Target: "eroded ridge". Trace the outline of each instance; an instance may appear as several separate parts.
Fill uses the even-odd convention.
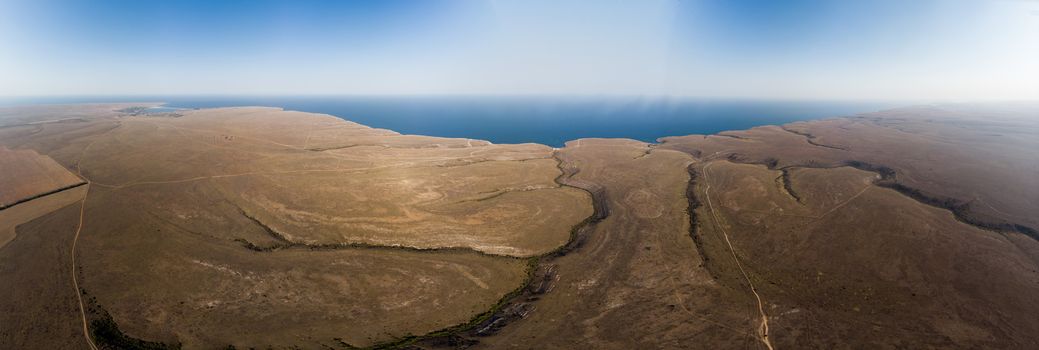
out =
[[[482,141],[401,135],[324,116],[259,107],[187,111],[175,119],[117,112],[125,107],[34,123],[23,120],[0,128],[0,147],[33,150],[78,173],[87,184],[25,202],[64,198],[76,204],[21,224],[13,242],[0,249],[0,266],[32,266],[42,273],[0,268],[0,280],[62,289],[61,309],[80,311],[49,322],[18,316],[44,313],[40,303],[0,301],[0,319],[13,330],[60,329],[56,348],[85,343],[91,348],[138,346],[162,347],[479,348],[680,348],[913,347],[1028,348],[1038,333],[1039,250],[1028,209],[1028,178],[994,168],[981,178],[975,164],[1009,164],[1010,169],[1032,161],[1028,140],[1009,128],[963,118],[938,122],[932,110],[899,111],[709,135],[666,138],[656,145],[630,140],[581,139],[557,150],[538,145],[493,145]],[[8,248],[37,249],[40,256],[61,255],[61,264],[51,266]],[[19,348],[33,342],[3,337],[0,346]],[[974,134],[998,132],[1008,137],[986,142]],[[999,182],[1021,193],[1001,195]],[[89,199],[70,197],[88,191]]]
[[[90,130],[69,140],[78,143],[72,157],[59,156],[88,181],[90,206],[82,204],[70,261],[84,335],[92,348],[142,344],[161,346],[286,346],[313,345],[368,346],[410,334],[429,332],[483,313],[527,277],[525,256],[540,256],[569,241],[572,228],[593,212],[588,193],[553,181],[561,173],[548,147],[537,145],[493,145],[480,141],[408,136],[360,126],[335,118],[260,108],[186,111],[176,119],[126,113],[86,118],[76,131]],[[264,329],[270,318],[287,313],[324,321],[322,327],[304,322],[285,329]],[[332,206],[327,213],[281,194],[296,192],[306,198],[329,196],[319,202]],[[117,272],[93,266],[132,266],[148,263],[149,269]],[[393,232],[392,227],[408,227],[426,240],[408,240],[408,232]],[[153,290],[157,281],[182,281],[179,287]],[[287,334],[304,330],[309,333],[304,341]],[[358,324],[373,317],[384,320],[351,327],[332,327]],[[102,129],[91,126],[102,123],[116,126]],[[303,129],[298,133],[284,133],[291,128]],[[202,327],[201,333],[183,331]],[[129,283],[137,288],[116,288]],[[357,146],[336,147],[339,142]],[[401,287],[408,292],[389,293]]]
[[[964,222],[983,229],[1024,234],[1039,239],[1039,220],[1027,210],[1039,210],[1039,206],[1024,198],[1039,196],[1029,174],[1035,172],[1023,164],[1038,161],[1033,154],[1023,150],[1039,147],[1032,138],[1021,135],[1034,127],[1027,119],[1014,118],[985,123],[979,117],[953,110],[918,107],[899,109],[851,117],[790,124],[780,127],[761,127],[734,133],[740,137],[686,136],[663,138],[661,148],[679,150],[694,155],[709,154],[739,162],[762,164],[774,169],[785,169],[794,167],[823,168],[850,166],[879,173],[882,177],[878,185],[894,189],[923,203],[951,210]],[[1007,135],[998,142],[988,141],[994,131]],[[1006,189],[1012,187],[1027,193],[1007,194]],[[829,140],[839,140],[840,147],[826,147],[837,142]],[[807,147],[800,142],[809,139],[811,146]],[[1017,129],[1008,129],[1005,124],[1017,125]]]
[[[494,335],[510,324],[526,317],[535,310],[538,300],[551,290],[557,278],[557,269],[556,260],[580,249],[597,224],[609,216],[605,189],[598,184],[572,179],[579,170],[574,164],[565,160],[557,153],[553,153],[552,158],[558,161],[559,175],[555,180],[559,185],[577,188],[587,192],[592,199],[593,213],[583,221],[572,227],[570,238],[566,244],[550,252],[528,259],[527,278],[521,286],[501,299],[493,308],[475,317],[466,323],[447,328],[418,337],[407,338],[377,346],[390,348],[410,346],[422,346],[438,348],[453,348],[480,345],[480,339]]]
[[[847,149],[832,151],[817,145],[796,146],[797,140],[786,136],[793,133],[766,127],[739,133],[741,138],[693,137],[665,138],[657,149],[672,149],[708,159],[726,159],[721,180],[716,179],[717,162],[710,167],[712,202],[732,226],[726,229],[744,265],[751,265],[757,289],[769,296],[766,308],[770,329],[799,338],[796,343],[785,337],[770,340],[777,347],[810,344],[887,344],[886,340],[864,338],[856,334],[857,324],[868,324],[892,341],[936,347],[969,344],[973,346],[1013,346],[1033,341],[1017,328],[1038,326],[1006,299],[1022,300],[1019,295],[1035,288],[1036,245],[1030,227],[994,218],[985,211],[998,210],[1003,217],[1030,220],[1005,207],[981,208],[986,201],[1020,196],[1003,191],[978,192],[1001,181],[1020,182],[1019,173],[991,172],[992,178],[937,187],[933,184],[965,176],[961,171],[935,175],[929,171],[955,164],[963,171],[992,160],[976,158],[976,150],[994,147],[989,145],[976,146],[977,138],[963,134],[959,120],[898,120],[854,117],[845,119],[800,123],[797,130],[810,130],[816,141],[840,139]],[[929,144],[929,152],[956,152],[958,161],[937,163],[917,159],[914,165],[904,161],[915,151],[902,148],[912,144]],[[945,314],[950,323],[1009,337],[1001,340],[958,332],[927,320],[921,315]],[[905,268],[926,272],[924,276],[893,273],[880,261],[898,261]],[[965,283],[1001,284],[1006,289],[977,291],[959,289]],[[1020,152],[999,155],[1005,160],[1026,156]],[[998,147],[1008,151],[1020,138]],[[966,265],[1000,273],[979,273]],[[999,309],[999,316],[991,317],[985,309]],[[715,263],[708,265],[710,271],[725,271]],[[952,266],[938,262],[948,259],[959,261]],[[905,322],[916,322],[916,327],[897,327]],[[976,255],[979,243],[988,254]],[[1011,320],[1015,327],[1007,328],[1003,320]],[[713,251],[709,245],[703,254],[710,257]],[[924,132],[929,135],[918,137],[909,134]],[[881,144],[892,149],[878,152]],[[868,137],[874,144],[859,143]],[[1027,308],[1038,307],[1029,301]]]

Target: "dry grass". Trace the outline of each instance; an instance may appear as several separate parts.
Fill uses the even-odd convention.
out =
[[[6,145],[50,151],[90,182],[77,256],[91,321],[105,320],[105,312],[125,336],[191,347],[365,346],[463,323],[486,310],[528,278],[525,256],[541,254],[566,243],[572,227],[592,213],[587,192],[559,186],[554,180],[561,174],[550,148],[539,145],[492,145],[483,141],[400,135],[326,116],[264,108],[235,108],[185,112],[177,118],[95,113],[72,122],[10,127]],[[12,244],[35,233],[25,229]],[[66,274],[52,276],[56,280],[71,278]],[[106,337],[94,334],[103,346]]]
[[[336,348],[388,344],[437,348],[467,345],[490,348],[1035,348],[1039,329],[1039,243],[1035,238],[1037,203],[1035,122],[1006,112],[993,113],[964,109],[912,108],[860,116],[728,132],[723,135],[673,137],[658,146],[630,140],[581,139],[557,151],[541,145],[494,145],[483,141],[404,135],[318,115],[260,107],[188,111],[177,119],[122,115],[94,107],[64,110],[74,121],[0,127],[0,146],[36,150],[91,180],[78,248],[79,281],[87,300],[98,342],[147,340],[191,348],[268,347]],[[77,306],[70,290],[69,246],[79,218],[68,208],[38,215],[62,204],[45,197],[25,203],[42,205],[0,252],[0,281],[8,282],[0,302],[0,347],[70,347],[83,342]],[[0,117],[21,120],[16,111],[0,110]],[[460,323],[475,325],[436,332]]]
[[[28,222],[32,220],[81,200],[86,193],[86,187],[81,186],[41,197],[4,210],[0,210],[0,248],[15,238],[17,226]]]
[[[1035,263],[1002,235],[957,221],[949,211],[922,204],[893,190],[869,184],[876,174],[848,168],[796,170],[791,185],[805,199],[800,204],[773,181],[781,173],[761,166],[720,161],[713,164],[709,183],[721,221],[714,225],[705,225],[708,232],[720,226],[732,237],[737,253],[751,272],[759,290],[769,302],[774,341],[779,347],[806,346],[832,347],[843,343],[883,348],[895,342],[930,347],[1013,347],[1032,342],[1031,333],[1023,329],[1039,329],[1039,323],[1031,316],[1039,305],[1031,296],[1039,291],[1039,280],[1035,273]]]
[[[1035,138],[1039,125],[1034,117],[1035,111],[1001,112],[995,109],[974,111],[955,106],[945,107],[917,107],[897,109],[851,117],[756,128],[745,131],[726,133],[739,138],[695,135],[663,138],[661,147],[679,150],[714,159],[730,158],[737,161],[768,164],[778,168],[790,166],[831,167],[845,165],[852,161],[865,165],[886,167],[895,171],[889,184],[904,187],[904,192],[914,191],[919,199],[928,198],[947,207],[957,207],[960,218],[982,226],[1039,236],[1039,191],[1039,176],[1035,176],[1039,162],[1039,138]]]
[[[0,146],[0,163],[4,167],[0,174],[0,210],[47,194],[52,193],[83,183],[81,179],[68,171],[50,158],[39,154],[31,150],[13,150]]]

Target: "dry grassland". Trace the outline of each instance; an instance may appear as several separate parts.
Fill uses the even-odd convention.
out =
[[[46,151],[89,182],[75,259],[92,342],[101,347],[149,346],[218,347],[367,346],[427,333],[466,322],[489,309],[527,280],[528,257],[545,253],[567,243],[572,228],[592,213],[588,193],[555,182],[561,174],[551,148],[539,145],[493,145],[484,141],[401,135],[348,122],[333,117],[268,108],[233,108],[184,112],[178,117],[138,115],[114,112],[77,112],[71,121],[5,127],[2,145]],[[10,245],[20,247],[40,234],[23,225]],[[31,107],[26,114],[60,113],[52,107]],[[72,280],[71,271],[44,277],[55,282]],[[17,255],[14,266],[32,264],[30,255]],[[22,314],[39,312],[39,306],[28,305]],[[33,344],[31,335],[18,344]],[[77,221],[65,221],[75,232]],[[14,321],[49,323],[44,319]],[[75,296],[71,285],[64,291]]]
[[[476,348],[621,349],[644,348],[1039,348],[1039,215],[1039,126],[1028,110],[966,106],[927,106],[717,134],[668,137],[655,144],[623,139],[580,139],[558,150],[535,144],[495,145],[484,141],[403,135],[322,115],[252,107],[184,111],[179,117],[120,114],[125,105],[0,109],[0,148],[33,150],[85,178],[89,184],[0,211],[11,242],[0,246],[0,281],[16,288],[0,288],[0,347],[197,348]]]
[[[3,164],[3,169],[0,173],[0,210],[37,198],[82,184],[83,180],[74,175],[50,158],[39,154],[31,150],[13,150],[0,146],[0,164]]]

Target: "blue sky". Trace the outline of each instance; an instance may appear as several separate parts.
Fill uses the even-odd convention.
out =
[[[0,0],[0,95],[327,94],[604,94],[797,99],[914,99],[945,100],[1039,99],[1039,1],[1025,0],[830,0],[755,1],[741,0],[524,1],[426,0],[404,1],[120,1]]]

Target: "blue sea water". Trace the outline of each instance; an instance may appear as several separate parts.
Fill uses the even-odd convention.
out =
[[[659,137],[692,134],[710,134],[728,130],[741,130],[757,126],[850,115],[895,107],[891,102],[779,101],[716,99],[622,97],[501,97],[423,96],[365,97],[357,96],[136,96],[132,97],[77,97],[26,99],[9,101],[5,104],[164,101],[169,108],[205,108],[235,106],[269,106],[301,111],[329,114],[370,126],[389,129],[406,134],[482,139],[497,143],[517,143],[532,142],[561,147],[566,141],[589,137],[630,138],[652,143]]]

